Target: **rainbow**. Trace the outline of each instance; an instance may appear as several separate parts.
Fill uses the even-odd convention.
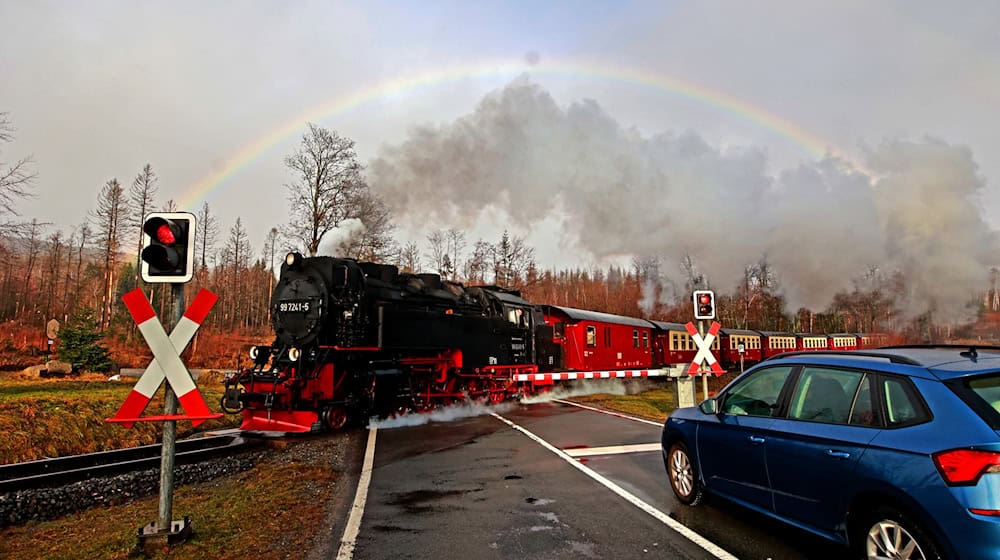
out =
[[[529,66],[523,61],[505,61],[488,64],[481,63],[427,71],[381,83],[336,97],[307,110],[242,147],[222,164],[192,184],[178,200],[178,207],[194,210],[197,204],[242,169],[283,140],[302,133],[307,122],[320,122],[361,107],[376,100],[388,98],[423,88],[471,78],[504,77],[543,75],[604,78],[657,89],[713,107],[759,126],[785,138],[816,160],[830,156],[845,160],[860,171],[872,175],[862,164],[821,137],[777,115],[747,101],[687,80],[634,68],[587,61],[543,60],[539,65]]]

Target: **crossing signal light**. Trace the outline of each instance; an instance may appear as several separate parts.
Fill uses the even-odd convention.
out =
[[[157,212],[147,215],[143,224],[143,237],[144,243],[141,255],[141,276],[146,283],[184,283],[190,281],[193,276],[193,262],[195,250],[195,215],[185,212]]]
[[[693,295],[694,303],[694,314],[696,319],[703,320],[711,320],[716,318],[715,297],[714,292],[709,290],[696,290]]]

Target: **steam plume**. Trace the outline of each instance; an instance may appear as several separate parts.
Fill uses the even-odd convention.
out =
[[[472,113],[445,125],[416,127],[402,144],[387,147],[370,165],[371,182],[401,219],[469,226],[485,208],[503,209],[515,224],[526,229],[550,214],[564,215],[565,229],[583,249],[597,258],[625,254],[662,256],[667,276],[678,270],[684,255],[691,255],[716,289],[729,290],[742,278],[744,266],[765,256],[779,274],[789,308],[824,309],[838,291],[851,288],[853,281],[872,268],[906,275],[908,311],[914,314],[933,308],[949,319],[968,318],[967,300],[984,286],[996,246],[996,234],[986,225],[977,199],[983,184],[969,149],[932,139],[889,141],[866,150],[874,178],[833,157],[806,163],[770,176],[764,151],[753,147],[737,149],[711,146],[695,132],[665,132],[648,138],[619,124],[594,101],[584,100],[560,108],[546,91],[524,77],[485,97]]]

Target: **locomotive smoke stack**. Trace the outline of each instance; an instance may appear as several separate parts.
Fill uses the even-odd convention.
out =
[[[684,284],[680,265],[688,254],[718,290],[732,290],[743,281],[744,267],[767,257],[790,309],[824,310],[837,292],[850,291],[866,272],[877,269],[887,291],[893,274],[903,273],[908,313],[915,316],[933,307],[945,319],[969,318],[968,297],[983,287],[997,247],[996,234],[985,222],[978,198],[983,184],[969,149],[935,140],[891,141],[865,149],[866,166],[875,177],[831,156],[772,174],[764,149],[711,146],[695,132],[669,132],[645,137],[613,120],[595,101],[581,101],[561,108],[547,92],[524,76],[483,99],[473,112],[449,124],[417,127],[403,143],[385,148],[370,166],[370,180],[400,219],[418,228],[428,223],[470,228],[485,207],[504,210],[515,227],[527,230],[552,215],[564,216],[563,235],[595,258],[627,254],[661,256],[663,276]]]

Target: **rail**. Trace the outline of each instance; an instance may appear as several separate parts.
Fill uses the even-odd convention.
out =
[[[155,444],[145,446],[49,459],[31,461],[0,466],[0,493],[60,486],[92,478],[114,475],[160,467],[161,445]],[[259,440],[248,440],[238,435],[221,435],[177,441],[175,465],[189,464],[232,454],[258,444]]]

